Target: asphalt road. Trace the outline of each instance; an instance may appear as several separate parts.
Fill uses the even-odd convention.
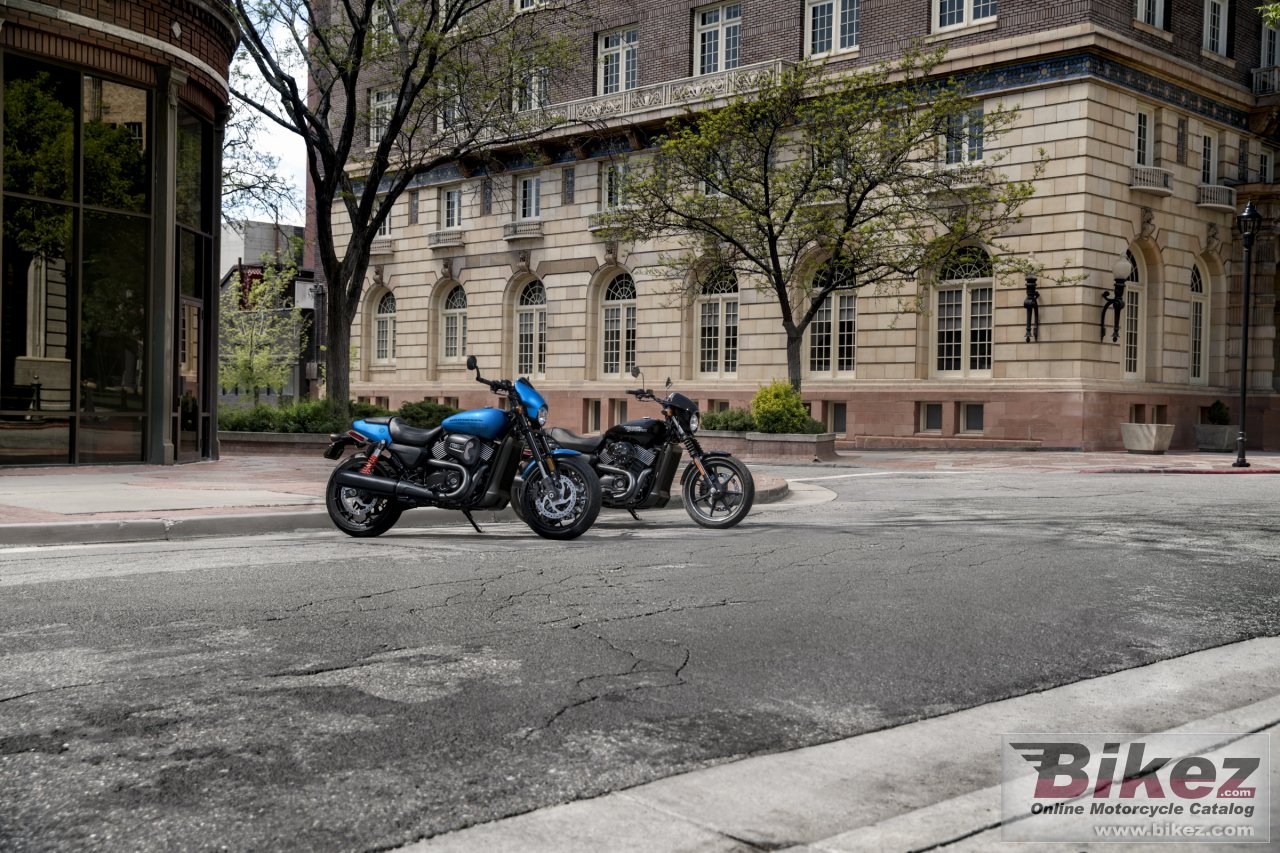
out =
[[[518,525],[395,530],[377,540],[352,540],[335,533],[0,551],[0,850],[371,850],[737,758],[832,740],[1251,637],[1278,634],[1280,599],[1275,477],[893,472],[764,468],[823,488],[760,510],[731,532],[703,531],[679,511],[648,514],[640,524],[613,512],[575,543],[546,543]]]

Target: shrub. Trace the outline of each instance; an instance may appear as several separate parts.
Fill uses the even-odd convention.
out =
[[[750,411],[744,408],[731,408],[723,411],[703,413],[702,422],[702,429],[718,430],[740,432],[752,431],[756,429],[755,421]]]
[[[219,411],[219,429],[225,431],[276,432],[283,433],[324,433],[345,432],[349,427],[349,422],[340,422],[335,416],[329,400],[308,400],[296,404],[278,407],[263,404],[247,409],[224,408]],[[359,418],[389,415],[389,410],[372,404],[352,402],[351,409],[353,418]]]
[[[1215,400],[1213,404],[1208,407],[1206,414],[1206,420],[1208,424],[1215,425],[1226,425],[1230,424],[1230,413],[1228,407],[1219,400]]]
[[[802,400],[798,391],[785,381],[779,380],[769,385],[761,387],[752,400],[751,409],[757,429],[765,433],[793,433],[803,431],[810,419],[808,408]]]
[[[431,401],[425,400],[418,402],[405,402],[396,413],[405,423],[418,428],[430,429],[440,425],[445,418],[457,413],[458,409]]]
[[[807,422],[799,432],[814,435],[824,433],[828,431],[826,424],[811,417],[809,417]]]

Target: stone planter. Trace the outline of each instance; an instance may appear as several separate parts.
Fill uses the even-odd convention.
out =
[[[329,434],[282,433],[247,432],[234,431],[218,431],[218,441],[221,455],[321,455],[329,443]]]
[[[1165,424],[1122,423],[1121,428],[1123,444],[1126,450],[1132,453],[1147,454],[1162,454],[1167,451],[1173,437],[1174,425]]]
[[[1234,452],[1237,448],[1237,441],[1239,430],[1238,425],[1199,424],[1196,427],[1196,442],[1199,450],[1213,452]]]
[[[756,432],[739,432],[704,430],[698,433],[697,437],[704,448],[710,450],[721,450],[742,457],[794,459],[798,461],[835,460],[835,433],[807,434],[771,434]]]

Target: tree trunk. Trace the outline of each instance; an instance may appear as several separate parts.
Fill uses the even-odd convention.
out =
[[[347,306],[348,302],[342,288],[330,285],[327,305],[325,374],[326,395],[339,421],[346,421],[350,415],[350,343],[353,318]]]
[[[801,391],[802,379],[802,354],[803,332],[788,332],[786,348],[788,375],[788,381],[797,392]]]

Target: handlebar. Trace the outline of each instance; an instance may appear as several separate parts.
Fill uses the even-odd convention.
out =
[[[489,386],[494,393],[505,392],[509,392],[514,389],[514,385],[508,380],[488,380],[481,377],[477,376],[476,381]]]

